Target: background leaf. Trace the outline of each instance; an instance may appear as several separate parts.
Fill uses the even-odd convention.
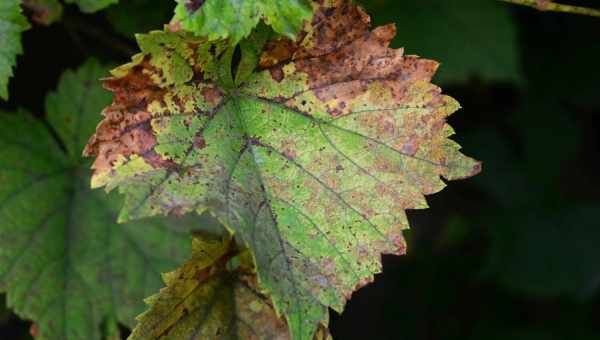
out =
[[[129,37],[133,38],[136,33],[147,32],[156,29],[161,29],[164,24],[168,23],[173,15],[176,1],[137,0],[127,0],[106,9],[105,14],[109,21],[118,32]]]
[[[407,54],[415,54],[428,58],[435,58],[443,65],[435,79],[438,83],[463,82],[474,77],[491,80],[523,82],[517,46],[517,34],[508,7],[499,1],[481,0],[404,0],[400,1],[390,0],[364,0],[360,2],[365,5],[368,12],[377,13],[374,17],[375,24],[396,22],[398,26],[398,33],[393,43],[393,47],[404,47]]]
[[[15,114],[1,114],[0,119],[0,156],[4,161],[0,169],[0,219],[0,288],[8,292],[8,304],[21,316],[35,321],[39,330],[39,339],[100,339],[103,334],[101,325],[117,320],[131,326],[133,319],[143,308],[142,299],[160,286],[160,273],[174,267],[184,259],[189,249],[189,231],[198,220],[172,221],[165,219],[152,219],[124,225],[114,223],[121,200],[116,196],[106,197],[103,193],[89,190],[89,163],[79,157],[84,137],[94,129],[97,114],[110,100],[110,95],[101,88],[97,80],[106,73],[106,68],[94,61],[90,61],[75,72],[67,71],[61,79],[57,92],[47,96],[48,123],[56,133],[56,139],[49,126],[25,113]]]
[[[80,8],[80,10],[86,13],[90,13],[98,11],[103,9],[111,5],[111,4],[115,4],[119,2],[119,0],[65,0],[66,3],[75,4]],[[126,0],[124,1],[130,1]]]
[[[5,0],[0,2],[0,46],[2,46],[2,50],[0,53],[0,98],[8,100],[8,80],[13,74],[13,69],[16,63],[16,57],[23,52],[21,42],[21,33],[30,27],[25,17],[21,13],[20,0]]]

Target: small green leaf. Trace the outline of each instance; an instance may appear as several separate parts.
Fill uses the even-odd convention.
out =
[[[98,11],[103,9],[111,5],[111,4],[115,4],[119,2],[119,0],[66,0],[64,2],[78,5],[82,12],[90,13]],[[128,1],[130,0],[125,0]]]
[[[475,175],[481,164],[459,152],[460,146],[448,138],[454,131],[445,121],[460,105],[430,82],[439,64],[387,48],[396,31],[392,25],[369,29],[369,16],[348,1],[332,0],[320,6],[298,41],[278,37],[265,42],[255,36],[240,44],[242,52],[237,74],[231,75],[233,49],[222,41],[212,42],[183,33],[155,32],[137,37],[143,53],[134,57],[133,62],[116,69],[104,85],[114,93],[114,103],[104,111],[106,116],[87,146],[86,154],[96,156],[92,186],[118,189],[127,197],[119,218],[123,221],[160,214],[210,211],[233,233],[239,243],[252,249],[261,287],[268,291],[278,312],[286,316],[293,339],[311,339],[328,315],[328,306],[340,312],[353,291],[370,282],[381,269],[381,253],[402,254],[406,250],[401,231],[409,226],[404,210],[426,208],[425,195],[441,191],[445,185],[440,176],[450,180]],[[260,57],[252,56],[252,42],[263,47]]]
[[[305,21],[310,19],[312,14],[312,8],[308,0],[290,0],[286,1],[274,0],[248,0],[244,1],[230,0],[177,0],[177,5],[175,12],[174,21],[179,22],[184,29],[199,35],[206,36],[213,40],[229,38],[232,45],[236,44],[245,37],[249,35],[262,19],[278,33],[293,39],[301,29]]]
[[[114,223],[121,201],[117,196],[107,197],[100,192],[89,190],[89,163],[79,157],[86,136],[93,131],[97,121],[97,114],[110,100],[110,95],[102,89],[98,79],[106,73],[106,68],[91,60],[75,72],[67,71],[61,79],[57,92],[50,94],[47,99],[48,121],[65,148],[66,153],[55,140],[47,125],[25,113],[15,114],[0,114],[0,158],[4,160],[0,168],[0,241],[0,290],[7,291],[8,304],[22,317],[34,320],[40,330],[37,339],[93,340],[101,338],[101,326],[115,320],[132,326],[135,316],[143,310],[142,298],[160,286],[160,273],[174,267],[184,260],[189,248],[189,230],[192,225],[190,221],[170,222],[166,219],[152,219],[124,225]]]
[[[8,100],[8,84],[9,78],[13,76],[13,69],[16,64],[16,56],[23,53],[21,41],[21,33],[30,27],[25,17],[21,14],[20,0],[4,0],[0,2],[0,45],[2,50],[0,54],[0,99]]]
[[[163,276],[166,286],[157,294],[147,299],[151,309],[138,317],[139,322],[128,340],[174,339],[219,339],[242,340],[277,339],[285,340],[290,338],[286,323],[276,313],[268,298],[262,294],[257,282],[252,256],[248,250],[239,251],[231,240],[207,239],[194,238],[192,248],[192,259],[178,269]],[[328,333],[323,326],[315,340],[327,338]]]

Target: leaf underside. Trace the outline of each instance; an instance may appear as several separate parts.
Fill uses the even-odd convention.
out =
[[[302,28],[305,20],[309,20],[312,14],[312,9],[309,0],[290,0],[286,1],[274,0],[247,0],[243,1],[231,0],[178,0],[173,21],[180,24],[182,28],[199,35],[208,37],[212,40],[229,38],[232,45],[237,44],[242,38],[247,37],[262,19],[276,32],[292,39]]]
[[[116,196],[107,197],[101,192],[89,189],[90,164],[79,157],[86,137],[93,132],[97,121],[97,112],[110,101],[110,94],[102,89],[97,81],[108,69],[91,60],[75,72],[67,71],[62,77],[57,91],[46,98],[47,120],[60,139],[65,150],[57,143],[45,124],[26,113],[12,114],[0,113],[0,158],[5,161],[0,167],[0,276],[0,290],[7,292],[8,303],[20,316],[35,321],[38,331],[36,339],[99,340],[104,338],[105,328],[118,321],[133,327],[134,319],[144,308],[142,299],[161,286],[160,273],[173,268],[185,260],[189,248],[189,221],[169,222],[165,219],[151,219],[120,226],[114,222],[122,201]]]
[[[92,186],[118,189],[127,197],[119,217],[122,221],[161,214],[211,211],[253,253],[260,285],[272,299],[275,309],[286,317],[293,339],[311,339],[319,325],[326,319],[328,306],[340,312],[352,292],[374,279],[373,275],[381,271],[380,253],[402,254],[406,251],[401,229],[409,228],[405,210],[427,208],[424,196],[440,191],[445,185],[440,176],[450,180],[475,175],[481,164],[461,154],[458,145],[448,138],[454,132],[444,119],[459,108],[459,104],[430,82],[438,63],[387,48],[395,33],[393,24],[369,30],[369,17],[358,7],[342,0],[332,0],[317,3],[315,15],[295,42],[281,37],[265,42],[258,32],[240,44],[242,58],[234,76],[230,74],[233,51],[224,41],[211,42],[182,33],[159,31],[137,37],[142,51],[131,63],[116,69],[104,85],[114,93],[114,103],[104,110],[105,118],[86,147],[86,154],[96,156]],[[262,51],[259,58],[253,57],[252,50]]]
[[[282,340],[290,339],[285,321],[278,317],[268,298],[262,295],[258,287],[252,257],[248,250],[239,252],[230,240],[216,240],[194,238],[192,249],[193,258],[175,271],[163,275],[166,286],[157,294],[147,299],[151,309],[138,317],[139,323],[128,340],[168,339],[245,340],[273,339]],[[322,327],[315,339],[328,339],[328,334],[326,328]]]
[[[1,48],[0,53],[0,98],[8,100],[8,80],[13,74],[13,69],[16,63],[16,56],[22,53],[21,34],[24,30],[28,29],[29,25],[26,19],[21,13],[20,0],[4,0],[0,2],[0,44]]]

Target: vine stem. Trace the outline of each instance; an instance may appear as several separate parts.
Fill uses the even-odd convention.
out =
[[[596,9],[578,6],[559,4],[554,2],[550,0],[499,0],[505,2],[531,7],[537,9],[541,11],[547,11],[560,12],[600,17],[600,9]]]

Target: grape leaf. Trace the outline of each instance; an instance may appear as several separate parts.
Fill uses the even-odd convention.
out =
[[[16,56],[22,53],[21,34],[23,31],[29,28],[29,24],[21,12],[20,4],[20,0],[5,0],[0,2],[0,46],[2,46],[2,51],[0,54],[0,98],[8,100],[8,80],[13,74],[13,69],[16,63]]]
[[[78,6],[82,12],[90,13],[98,11],[103,9],[111,5],[111,4],[115,4],[119,2],[119,0],[65,0],[66,3],[70,3],[78,5]]]
[[[28,9],[31,14],[30,15],[32,21],[38,24],[47,26],[51,24],[60,20],[62,16],[63,11],[63,7],[61,3],[57,0],[23,0],[22,2],[24,7]]]
[[[167,286],[157,294],[147,299],[151,309],[138,317],[139,323],[128,340],[155,339],[234,339],[247,340],[270,339],[289,340],[289,333],[285,321],[278,317],[267,297],[262,295],[258,286],[252,256],[247,249],[240,252],[231,240],[194,238],[192,248],[192,259],[175,271],[164,275],[164,280]],[[327,330],[323,325],[314,339],[329,339]]]
[[[352,292],[373,279],[373,275],[381,271],[380,253],[403,254],[406,246],[401,231],[409,226],[404,210],[427,208],[424,195],[440,191],[445,185],[440,176],[453,180],[470,176],[480,171],[480,163],[459,153],[459,146],[448,138],[453,132],[444,119],[460,106],[429,81],[438,67],[434,61],[403,55],[402,51],[387,48],[396,31],[392,24],[369,31],[369,18],[362,9],[342,0],[331,0],[319,5],[313,20],[296,41],[279,38],[266,42],[260,32],[240,44],[242,61],[232,67],[233,48],[221,41],[211,42],[179,32],[155,32],[137,37],[142,51],[132,62],[114,70],[104,85],[114,93],[114,104],[104,110],[105,117],[86,147],[85,154],[96,156],[92,187],[118,188],[127,197],[119,217],[121,221],[159,214],[212,211],[235,235],[238,241],[249,246],[255,257],[259,281],[272,297],[276,310],[285,315],[294,339],[310,339],[327,314],[327,306],[340,312]],[[259,59],[251,51],[263,51]]]
[[[185,260],[189,245],[190,221],[172,223],[165,219],[152,219],[124,225],[115,225],[114,220],[122,201],[116,196],[106,197],[103,193],[89,190],[90,164],[79,156],[85,142],[84,137],[93,132],[97,121],[97,112],[110,101],[110,94],[102,89],[97,79],[107,70],[96,62],[90,61],[75,72],[67,71],[61,79],[57,92],[48,95],[46,105],[49,122],[67,151],[62,150],[45,124],[25,113],[15,114],[0,114],[0,157],[3,161],[0,172],[0,290],[7,291],[8,303],[21,316],[35,321],[39,330],[38,339],[92,340],[101,338],[101,324],[119,321],[132,326],[135,316],[144,309],[142,299],[161,285],[160,273],[172,268]]]
[[[230,38],[232,45],[237,44],[242,38],[247,37],[262,18],[276,32],[293,39],[301,29],[305,20],[309,20],[312,14],[310,2],[306,0],[292,0],[288,1],[270,0],[248,0],[244,1],[230,0],[178,0],[173,20],[181,25],[181,27],[196,34],[208,37],[212,40]]]

